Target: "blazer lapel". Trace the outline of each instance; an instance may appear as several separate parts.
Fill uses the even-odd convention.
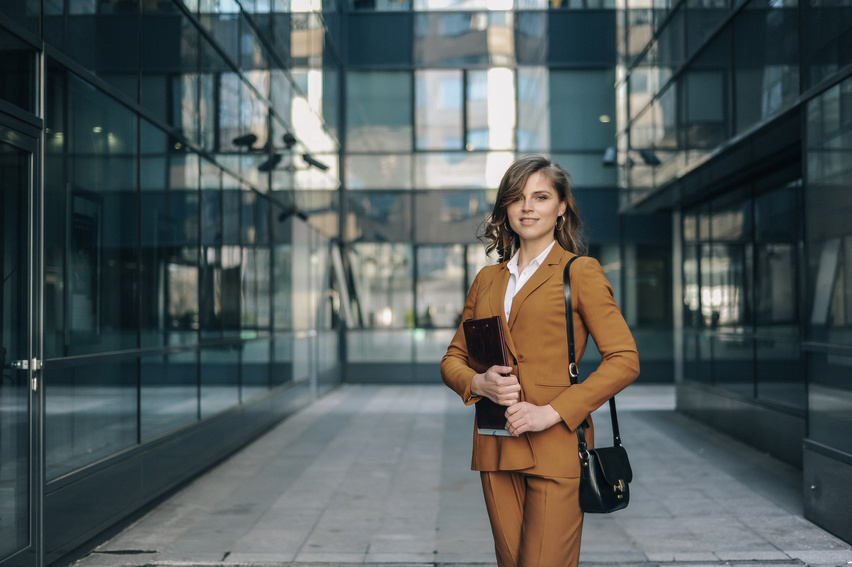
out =
[[[553,248],[546,258],[544,263],[536,270],[531,279],[527,281],[514,297],[511,312],[509,319],[509,330],[513,327],[519,312],[522,307],[524,302],[532,292],[543,284],[556,274],[562,255],[567,252],[557,243]]]
[[[504,305],[505,294],[510,276],[510,272],[506,267],[506,262],[504,262],[500,271],[493,281],[490,296],[490,308],[492,313],[499,315],[504,329],[504,336],[506,341],[506,345],[509,351],[510,357],[509,363],[512,364],[512,359],[516,358],[516,352],[506,319]]]

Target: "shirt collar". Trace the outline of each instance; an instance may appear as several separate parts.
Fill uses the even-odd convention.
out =
[[[555,245],[556,241],[555,238],[548,247],[534,259],[530,263],[528,267],[531,266],[537,267],[542,264]],[[506,265],[512,275],[518,276],[518,259],[519,251],[516,252]]]

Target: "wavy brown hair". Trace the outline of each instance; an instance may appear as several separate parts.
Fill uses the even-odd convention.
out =
[[[507,207],[517,196],[521,195],[529,177],[536,172],[542,173],[552,184],[558,195],[561,202],[565,202],[567,206],[560,225],[559,220],[553,236],[565,250],[581,255],[587,251],[583,233],[583,226],[577,205],[571,190],[571,178],[568,172],[545,156],[534,155],[520,158],[508,168],[501,181],[492,212],[481,225],[478,238],[486,243],[486,254],[490,255],[496,250],[499,263],[510,259],[520,246],[519,236],[511,229],[507,215]]]

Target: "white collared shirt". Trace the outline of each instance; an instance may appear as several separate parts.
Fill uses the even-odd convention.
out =
[[[523,286],[533,275],[538,268],[544,261],[556,243],[555,239],[547,248],[527,265],[523,272],[518,273],[518,256],[519,252],[516,252],[507,264],[507,268],[510,272],[510,276],[504,300],[504,309],[507,322],[510,315],[514,297]]]

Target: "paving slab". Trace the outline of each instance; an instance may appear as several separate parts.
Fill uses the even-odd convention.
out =
[[[151,509],[68,567],[239,567],[495,567],[491,535],[477,473],[469,471],[473,412],[442,384],[428,385],[345,385],[335,389]],[[639,384],[619,395],[619,413],[622,435],[634,468],[630,507],[610,515],[586,515],[580,566],[654,567],[785,566],[841,567],[852,564],[852,546],[802,518],[801,472],[674,411],[673,387]],[[605,406],[594,415],[605,440],[608,417]]]

